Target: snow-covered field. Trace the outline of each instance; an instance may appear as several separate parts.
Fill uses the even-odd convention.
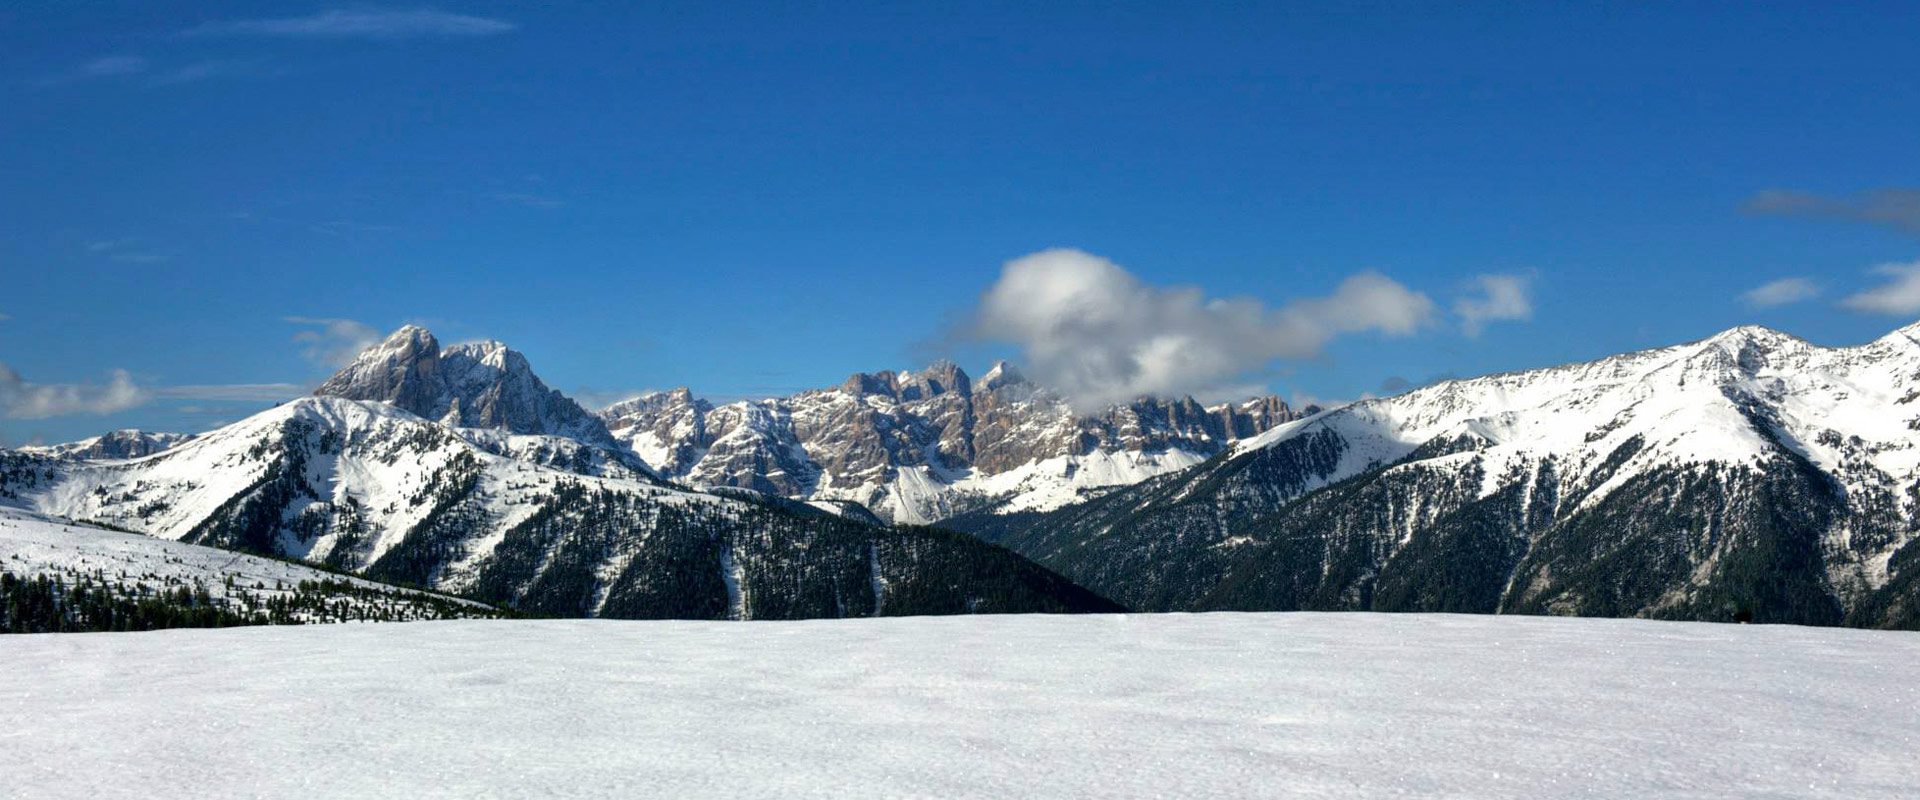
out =
[[[782,623],[483,621],[5,637],[0,654],[0,794],[27,797],[532,797],[1164,797],[1168,796],[1359,797],[1913,797],[1920,794],[1920,635],[1846,630],[1538,618],[1341,614],[1218,614],[1145,616],[920,618]]]

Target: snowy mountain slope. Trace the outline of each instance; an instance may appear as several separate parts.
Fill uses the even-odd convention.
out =
[[[941,362],[919,372],[856,374],[838,387],[786,397],[714,406],[681,389],[624,401],[601,412],[615,435],[663,474],[696,485],[741,487],[788,498],[858,502],[891,521],[923,524],[981,508],[997,513],[1051,509],[1123,485],[1197,464],[1232,443],[1299,416],[1275,397],[1204,408],[1193,400],[1167,401],[1145,399],[1091,416],[1076,415],[1065,399],[1028,382],[1002,362],[977,383],[952,362]]]
[[[166,632],[141,636],[13,637],[0,650],[1,771],[10,790],[32,798],[173,797],[1045,797],[1824,798],[1872,800],[1920,796],[1911,758],[1920,735],[1920,698],[1912,679],[1920,637],[1892,632],[1603,620],[1359,614],[1186,614],[821,621],[740,625],[697,622],[507,621]]]
[[[683,491],[645,481],[587,475],[495,454],[468,438],[472,430],[436,424],[388,403],[315,396],[290,402],[150,457],[126,461],[78,462],[0,451],[0,502],[186,542],[302,559],[375,578],[467,594],[543,614],[576,615],[770,618],[990,611],[1070,611],[1113,607],[1017,556],[965,536],[938,531],[894,531],[848,521],[821,511]]]
[[[273,621],[307,623],[376,620],[390,621],[497,616],[497,610],[479,603],[351,578],[281,561],[135,534],[101,529],[14,508],[0,507],[0,570],[18,581],[44,577],[70,587],[81,581],[96,582],[127,598],[154,598],[183,588],[204,593],[213,605],[242,617],[262,616]]]
[[[1699,342],[1560,367],[1442,383],[1394,397],[1357,403],[1274,428],[1194,470],[1168,476],[1017,526],[973,527],[1124,601],[1145,608],[1357,608],[1540,612],[1726,619],[1741,615],[1804,622],[1920,626],[1916,600],[1915,513],[1920,500],[1920,325],[1858,347],[1824,348],[1763,328],[1738,328]]]
[[[192,435],[124,429],[77,441],[53,445],[20,447],[20,451],[70,459],[118,459],[137,458],[159,452],[189,439]]]

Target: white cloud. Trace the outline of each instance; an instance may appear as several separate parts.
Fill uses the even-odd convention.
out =
[[[336,9],[302,17],[297,17],[210,22],[183,32],[188,36],[253,36],[328,39],[382,39],[386,40],[433,37],[480,37],[506,33],[517,29],[515,24],[501,20],[426,9],[400,10],[361,9],[353,10]]]
[[[354,320],[334,318],[316,318],[292,316],[283,318],[286,322],[310,327],[293,335],[293,340],[305,344],[304,355],[317,363],[336,368],[348,364],[362,351],[381,341],[383,337],[376,328]]]
[[[1876,274],[1885,276],[1889,279],[1880,286],[1854,294],[1842,300],[1841,305],[1854,311],[1894,315],[1911,315],[1920,312],[1920,261],[1902,264],[1894,263],[1880,265],[1871,271]]]
[[[1216,394],[1279,360],[1313,357],[1337,335],[1367,331],[1406,336],[1431,323],[1436,306],[1429,298],[1377,273],[1364,272],[1345,279],[1331,296],[1298,300],[1276,309],[1250,298],[1209,298],[1197,287],[1150,287],[1111,261],[1072,248],[1038,252],[1007,263],[999,280],[982,296],[969,332],[974,340],[1011,342],[1022,348],[1026,365],[1035,378],[1062,391],[1085,410],[1146,395]]]
[[[1770,282],[1740,294],[1740,301],[1750,308],[1761,309],[1777,307],[1796,303],[1811,299],[1819,295],[1820,289],[1812,280],[1799,277],[1793,277]]]
[[[78,71],[79,75],[87,77],[106,77],[132,75],[146,71],[149,67],[149,62],[142,57],[129,55],[117,55],[99,58],[82,65]]]
[[[1474,278],[1474,285],[1480,295],[1460,298],[1454,305],[1454,313],[1460,317],[1463,331],[1468,337],[1476,337],[1483,331],[1486,324],[1493,321],[1530,319],[1533,312],[1530,290],[1531,279],[1527,276],[1508,274],[1483,274]]]
[[[107,414],[143,405],[152,395],[134,383],[129,373],[123,370],[112,370],[107,384],[29,384],[7,365],[0,363],[0,416],[16,419],[35,419],[76,414]]]

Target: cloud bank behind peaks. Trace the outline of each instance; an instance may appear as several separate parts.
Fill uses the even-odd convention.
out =
[[[1275,309],[1251,298],[1209,298],[1197,287],[1152,287],[1109,260],[1075,249],[1052,249],[1007,262],[998,281],[982,297],[972,323],[970,339],[1017,344],[1034,378],[1065,393],[1079,408],[1092,409],[1146,395],[1173,396],[1213,394],[1269,367],[1275,360],[1311,358],[1336,336],[1364,331],[1407,336],[1432,323],[1437,308],[1430,298],[1376,272],[1363,272],[1346,278],[1330,296],[1297,300]]]
[[[150,392],[136,385],[126,370],[112,370],[107,384],[43,384],[29,383],[5,364],[0,364],[0,417],[16,419],[38,419],[75,414],[108,414],[142,405],[150,399]]]

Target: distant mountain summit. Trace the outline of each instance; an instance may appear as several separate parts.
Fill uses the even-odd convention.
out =
[[[595,444],[614,444],[602,420],[539,379],[523,355],[496,341],[465,343],[443,349],[428,329],[407,324],[364,353],[317,388],[314,395],[385,402],[416,415],[454,427],[502,430],[515,434],[561,436]]]
[[[142,431],[133,429],[123,429],[77,441],[55,445],[21,447],[20,451],[44,454],[60,458],[77,459],[128,459],[144,457],[167,449],[192,438],[187,434]]]
[[[551,389],[535,374],[525,356],[497,341],[471,342],[443,348],[429,330],[408,324],[367,350],[317,388],[314,396],[380,402],[460,431],[463,438],[492,453],[590,475],[652,479],[656,473],[625,444],[612,437],[603,421],[557,390]]]
[[[1027,381],[1003,361],[976,382],[954,362],[940,361],[921,371],[858,373],[832,388],[807,391],[788,397],[713,405],[684,388],[631,399],[600,412],[613,433],[662,474],[696,485],[738,487],[793,499],[853,501],[894,522],[926,523],[981,509],[1048,510],[1153,476],[1192,466],[1242,440],[1302,416],[1275,396],[1207,407],[1189,398],[1166,400],[1145,398],[1091,415],[1077,414],[1064,397]]]

